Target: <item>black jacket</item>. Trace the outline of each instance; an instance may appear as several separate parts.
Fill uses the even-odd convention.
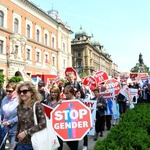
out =
[[[105,110],[107,110],[107,105],[106,100],[102,97],[99,96],[97,103],[98,105],[98,103],[102,103],[102,106],[98,107],[97,106],[99,114],[100,116],[104,116],[105,114]],[[94,100],[97,98],[95,97],[93,98],[91,99]]]
[[[125,100],[125,96],[120,93],[119,93],[117,97],[117,101],[119,102],[123,102]]]
[[[77,91],[82,89],[80,84],[78,83],[80,82],[74,81],[74,83],[67,82],[65,85],[65,86],[70,85],[74,86],[72,87],[75,88],[77,89]]]

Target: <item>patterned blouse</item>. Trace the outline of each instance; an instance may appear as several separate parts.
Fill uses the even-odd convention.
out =
[[[18,121],[17,132],[15,141],[17,142],[20,140],[17,137],[17,135],[25,130],[27,130],[27,134],[26,136],[21,142],[25,144],[31,144],[31,135],[36,132],[45,128],[46,126],[46,122],[45,113],[43,107],[41,103],[36,103],[36,113],[37,117],[38,125],[34,125],[33,109],[33,105],[32,107],[26,107],[22,105],[20,106],[18,106],[18,112],[17,110],[18,116]]]

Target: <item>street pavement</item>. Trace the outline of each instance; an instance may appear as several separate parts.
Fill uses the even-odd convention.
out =
[[[94,148],[94,144],[95,146],[96,141],[93,140],[94,137],[89,135],[88,138],[88,150],[93,150]],[[107,135],[110,131],[105,130],[104,132],[103,130],[103,137],[98,136],[98,139],[96,140],[102,140],[107,137]],[[82,150],[83,148],[83,141],[82,139],[79,143],[79,149],[77,150]],[[63,150],[70,150],[66,143],[64,142],[63,146]]]
[[[88,137],[88,150],[93,150],[94,148],[94,144],[95,146],[96,141],[93,140],[94,137],[90,135]],[[103,130],[103,137],[98,136],[98,139],[96,140],[102,140],[107,137],[107,135],[110,131],[105,130],[104,132]],[[79,143],[79,149],[77,150],[82,150],[83,148],[83,141],[82,139]],[[63,146],[63,150],[70,150],[66,143],[64,141]],[[9,143],[7,140],[6,144],[7,142],[5,149],[5,150],[9,150]]]

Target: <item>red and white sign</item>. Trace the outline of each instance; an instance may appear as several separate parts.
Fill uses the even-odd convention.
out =
[[[50,119],[50,115],[53,109],[53,108],[49,106],[42,103],[43,107],[44,107],[44,111],[45,111],[47,117]]]
[[[82,85],[89,86],[89,88],[93,91],[96,87],[97,86],[95,78],[91,76],[86,76],[88,77],[85,77],[82,83],[84,84]]]
[[[67,67],[65,71],[65,75],[68,80],[68,76],[71,74],[73,74],[75,78],[73,79],[76,80],[77,78],[77,74],[76,70],[71,67]]]
[[[92,123],[92,127],[93,127],[88,133],[88,135],[95,135],[95,125],[96,111],[97,101],[95,100],[86,100],[86,98],[83,102],[91,111]]]
[[[94,76],[95,80],[96,80],[98,87],[100,87],[102,82],[106,81],[107,79],[108,81],[108,74],[104,71],[101,70],[101,71],[96,72]]]
[[[53,128],[57,135],[64,141],[68,141],[81,140],[87,133],[90,129],[92,125],[91,120],[91,110],[81,102],[78,100],[64,100],[60,105],[56,106],[54,110],[51,113],[51,119]]]
[[[104,92],[100,92],[99,96],[100,94],[100,97],[102,97],[106,100],[112,99],[113,100],[114,99],[114,95],[112,91],[106,92],[108,91]]]
[[[108,79],[105,83],[107,91],[113,92],[114,96],[119,94],[121,87],[120,82],[113,78],[112,79]]]

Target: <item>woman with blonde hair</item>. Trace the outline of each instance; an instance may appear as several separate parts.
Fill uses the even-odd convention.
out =
[[[40,103],[41,99],[41,95],[38,92],[35,87],[35,85],[30,82],[23,82],[25,83],[20,83],[17,90],[19,102],[18,111],[17,109],[18,119],[17,133],[16,135],[14,147],[16,146],[16,150],[33,150],[32,144],[31,141],[31,135],[34,133],[46,128],[46,122],[45,113],[42,104]],[[36,102],[38,101],[40,102],[36,104],[36,112],[38,123],[38,125],[34,125],[33,108],[34,103]],[[17,147],[16,145],[17,142]]]
[[[47,105],[53,108],[54,108],[59,104],[61,103],[60,90],[58,86],[53,85],[50,90],[50,95],[47,99],[46,104]],[[62,150],[63,148],[63,142],[58,136],[58,138],[60,144],[60,148],[59,146],[58,150]]]
[[[59,104],[61,100],[59,87],[57,86],[52,86],[50,90],[50,95],[47,100],[46,104],[51,107],[54,108]]]

